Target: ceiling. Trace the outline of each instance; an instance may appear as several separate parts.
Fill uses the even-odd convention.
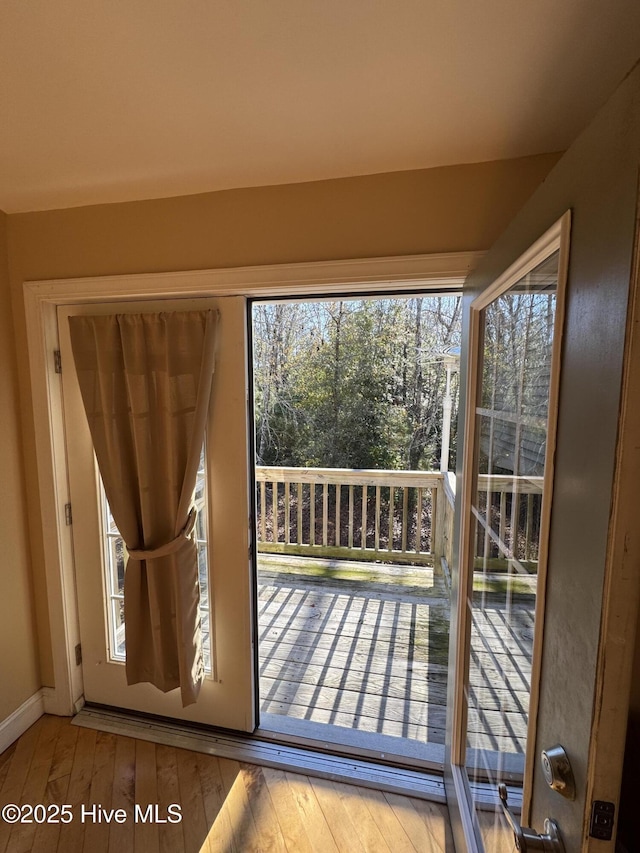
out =
[[[565,149],[640,56],[640,2],[636,0],[235,0],[0,0],[0,209],[13,212],[195,193],[227,188],[286,183],[492,160]]]

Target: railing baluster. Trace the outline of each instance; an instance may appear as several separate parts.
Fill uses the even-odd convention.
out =
[[[277,481],[272,483],[272,503],[273,525],[273,542],[278,543],[278,485]]]
[[[375,500],[375,520],[374,543],[374,550],[379,552],[380,540],[380,525],[381,503],[381,487],[376,485]]]
[[[362,502],[361,525],[361,542],[360,547],[365,550],[367,546],[367,487],[365,484],[362,488]]]
[[[341,543],[340,540],[340,523],[341,485],[337,483],[335,489],[336,494],[335,505],[335,517],[336,521],[335,526],[335,544],[339,547]]]
[[[290,544],[290,485],[289,481],[285,481],[284,492],[284,508],[285,512],[284,519],[284,540],[285,544]]]
[[[402,552],[405,553],[407,549],[408,512],[408,487],[403,487],[402,516],[402,524],[401,547]]]
[[[533,514],[533,506],[534,494],[527,494],[527,501],[525,539],[524,560],[526,561],[530,560],[531,550],[532,522]]]
[[[389,508],[388,519],[389,525],[388,548],[389,552],[393,550],[393,532],[394,510],[394,487],[390,485],[389,490]]]
[[[322,545],[326,547],[328,544],[328,484],[324,482],[323,487],[322,509],[323,515]]]
[[[301,482],[297,484],[297,544],[302,544],[302,530],[303,508],[303,486]]]
[[[507,498],[506,491],[502,491],[500,494],[500,506],[499,527],[499,531],[498,533],[500,541],[506,546],[505,538],[506,530],[506,502]],[[511,540],[513,540],[513,529],[511,532]]]
[[[493,521],[492,517],[493,505],[493,495],[488,485],[486,491],[486,524],[484,534],[484,541],[483,550],[484,564],[483,568],[486,568],[486,562],[490,556],[491,540],[489,531],[493,529]]]
[[[310,483],[310,545],[315,546],[315,482]]]
[[[520,519],[519,515],[520,507],[520,495],[514,491],[512,494],[511,521],[511,550],[515,559],[519,559],[518,552],[518,536],[520,524]]]
[[[348,494],[349,498],[348,535],[348,546],[350,549],[353,548],[353,532],[354,510],[354,486],[349,484],[349,489]]]
[[[421,552],[422,517],[423,489],[418,487],[417,492],[416,524],[416,530],[415,549],[417,553]]]
[[[266,542],[266,483],[263,479],[260,484],[260,506],[261,510],[260,515],[260,537],[262,542]]]

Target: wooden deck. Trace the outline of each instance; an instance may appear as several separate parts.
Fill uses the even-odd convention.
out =
[[[318,723],[328,723],[348,729],[437,744],[444,744],[448,669],[449,593],[441,573],[429,566],[405,567],[263,555],[259,557],[259,642],[261,711]],[[475,609],[470,680],[469,747],[523,754],[526,738],[526,712],[530,682],[533,597],[525,595],[511,603],[509,622],[498,596],[487,595],[482,609]]]

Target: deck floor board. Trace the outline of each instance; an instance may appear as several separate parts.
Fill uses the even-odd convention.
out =
[[[448,666],[449,600],[444,578],[430,567],[404,569],[391,566],[388,574],[377,564],[368,577],[366,566],[334,561],[315,564],[315,560],[287,562],[286,557],[259,557],[258,616],[261,711],[355,730],[432,743],[444,743]],[[533,596],[519,596],[510,602],[509,613],[497,596],[483,596],[483,607],[474,607],[470,672],[469,746],[522,754],[525,749],[533,631]]]

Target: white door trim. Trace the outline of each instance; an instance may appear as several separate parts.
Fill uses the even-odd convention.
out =
[[[459,288],[482,254],[478,252],[457,253],[246,267],[239,268],[109,276],[25,282],[23,286],[35,432],[35,443],[55,686],[55,695],[49,702],[50,712],[64,715],[73,714],[83,695],[81,668],[76,662],[75,650],[79,637],[71,533],[65,522],[65,505],[69,500],[60,380],[55,371],[53,354],[58,342],[56,309],[59,305],[85,302],[149,298],[162,299],[211,295],[276,296],[397,291],[405,289]]]

